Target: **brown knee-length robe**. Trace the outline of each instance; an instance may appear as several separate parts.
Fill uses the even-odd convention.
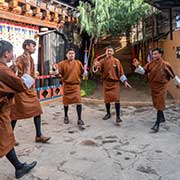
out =
[[[101,74],[103,80],[104,96],[104,102],[106,103],[115,102],[119,102],[120,100],[120,77],[124,75],[123,67],[122,66],[119,60],[113,57],[109,58],[105,57],[106,58],[101,59],[98,64],[98,68]]]
[[[150,82],[152,97],[153,105],[157,110],[161,110],[163,111],[165,109],[166,103],[167,85],[170,79],[175,77],[175,75],[172,68],[170,64],[162,59],[161,59],[157,61],[154,60],[151,62],[145,65],[144,68],[145,72],[149,75],[148,76]]]
[[[63,98],[63,104],[67,106],[69,104],[79,104],[81,103],[80,86],[80,78],[84,71],[83,68],[82,63],[78,60],[64,60],[59,63],[58,62],[58,66],[59,76],[60,76],[63,83],[63,89],[64,87],[63,93],[64,91]]]
[[[11,69],[6,66],[6,64],[0,63],[0,158],[7,154],[14,146],[15,144],[15,140],[11,124],[10,114],[10,110],[13,103],[13,98],[15,94],[26,90],[26,88],[21,78],[17,77]]]
[[[42,114],[42,109],[36,93],[33,87],[24,92],[16,94],[15,98],[15,102],[11,109],[11,119],[13,120],[17,120],[29,118],[37,116],[41,114]],[[21,77],[24,73],[25,57],[30,62],[31,72],[31,76],[35,78],[34,62],[31,56],[27,54],[24,54],[20,56],[17,59],[18,76]]]

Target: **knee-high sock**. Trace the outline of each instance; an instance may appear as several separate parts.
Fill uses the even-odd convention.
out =
[[[6,156],[7,158],[15,168],[17,170],[22,168],[23,166],[23,165],[18,159],[15,151],[14,148],[9,152],[8,152]]]
[[[12,120],[11,123],[12,128],[14,131],[17,121],[18,120]]]
[[[120,117],[120,103],[115,103],[116,115],[118,117]]]
[[[160,114],[158,109],[157,114],[157,119],[155,123],[157,127],[158,126],[159,128],[160,122]]]
[[[158,109],[157,115],[159,118],[165,120],[165,117],[163,111],[159,110]]]
[[[78,119],[79,120],[81,120],[82,106],[81,104],[77,105],[76,107]]]
[[[36,137],[41,137],[42,133],[41,132],[41,116],[40,115],[35,117],[34,118],[34,123],[36,131]]]
[[[110,103],[106,103],[106,108],[107,114],[110,114]]]
[[[64,113],[65,117],[68,117],[68,106],[64,106]]]

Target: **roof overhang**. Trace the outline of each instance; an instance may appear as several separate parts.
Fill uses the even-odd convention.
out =
[[[155,7],[160,10],[164,10],[172,8],[176,8],[174,9],[178,8],[179,10],[180,6],[180,0],[145,0],[143,1]]]

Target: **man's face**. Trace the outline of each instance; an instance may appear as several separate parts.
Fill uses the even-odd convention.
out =
[[[30,54],[36,53],[35,52],[36,48],[34,44],[30,43],[30,44],[26,46],[26,48]]]
[[[71,51],[68,51],[66,57],[67,55],[67,59],[70,60],[74,60],[75,58],[75,53],[72,49]]]
[[[106,51],[106,55],[107,57],[111,57],[114,53],[114,50],[112,48],[108,48]]]
[[[160,51],[153,51],[152,56],[154,61],[155,60],[159,60],[162,56],[159,52]]]
[[[11,61],[13,57],[13,50],[9,51],[6,51],[4,55],[7,60],[7,63],[11,62]]]

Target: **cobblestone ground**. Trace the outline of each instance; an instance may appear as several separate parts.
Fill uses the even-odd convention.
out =
[[[69,114],[71,122],[68,126],[63,124],[63,111],[62,106],[58,103],[54,103],[44,108],[44,113],[42,117],[43,133],[52,137],[50,144],[38,144],[34,142],[35,131],[33,124],[33,120],[19,121],[15,132],[16,138],[20,145],[16,147],[17,153],[22,161],[31,162],[33,159],[38,161],[37,167],[29,174],[21,179],[24,180],[180,180],[180,174],[180,105],[170,105],[165,112],[167,122],[161,126],[160,132],[155,134],[150,132],[151,127],[156,118],[156,112],[150,106],[137,108],[132,106],[121,107],[123,123],[119,127],[114,125],[115,119],[113,106],[112,108],[112,118],[106,122],[101,119],[105,113],[103,104],[99,105],[85,103],[87,104],[83,106],[83,118],[86,123],[86,130],[81,131],[77,128],[76,123],[77,118],[75,112],[75,106],[71,106]],[[14,169],[5,158],[0,160],[0,180],[14,180]]]

